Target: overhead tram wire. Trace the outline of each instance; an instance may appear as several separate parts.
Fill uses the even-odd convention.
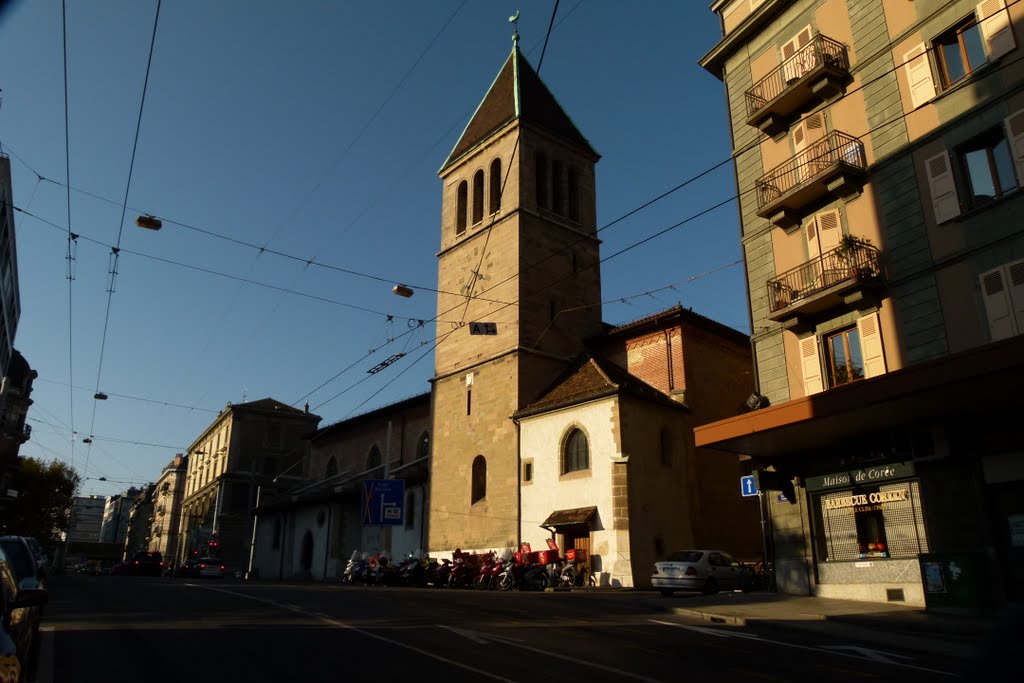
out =
[[[212,413],[217,414],[218,410],[202,408],[155,399],[123,394],[107,390],[104,393],[110,396],[151,403],[167,406],[181,408],[186,410]],[[38,381],[69,387],[74,390],[89,391],[88,387],[78,386],[63,382],[41,378],[37,378]]]
[[[130,191],[139,138],[156,37],[162,0],[157,0],[150,45],[135,133],[124,198],[116,243],[112,253],[112,260],[105,317],[100,347],[96,384],[96,393],[100,392],[103,362],[108,331],[111,306],[116,280],[120,248],[128,199]],[[98,402],[94,401],[90,425],[90,435],[94,429]],[[91,454],[91,443],[87,451],[83,477],[87,476],[89,461]]]
[[[75,253],[73,248],[76,238],[72,231],[71,200],[70,153],[69,122],[68,77],[67,33],[66,22],[66,0],[62,0],[62,31],[65,141],[67,233],[67,245],[66,260],[67,264],[68,318],[68,355],[69,383],[74,383],[73,342],[73,290]],[[72,437],[70,441],[70,465],[74,469],[74,401],[73,392],[69,392],[69,417]],[[37,173],[40,182],[44,179]]]

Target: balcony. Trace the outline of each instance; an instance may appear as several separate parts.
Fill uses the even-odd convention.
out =
[[[811,41],[769,74],[760,80],[745,92],[748,116],[747,123],[772,136],[783,132],[794,115],[806,109],[811,103],[826,99],[840,92],[850,78],[849,60],[845,46],[817,33]]]
[[[768,282],[769,312],[768,319],[779,323],[800,316],[810,315],[841,306],[853,306],[882,285],[879,261],[880,253],[878,249],[868,244],[853,243],[848,246],[841,246],[784,273]]]
[[[857,138],[838,131],[832,131],[756,181],[758,215],[769,219],[778,226],[788,228],[797,224],[805,207],[825,197],[836,196],[848,200],[858,195],[863,186],[866,170],[866,158],[863,143]]]

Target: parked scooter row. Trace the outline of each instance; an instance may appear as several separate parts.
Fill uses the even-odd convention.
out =
[[[393,562],[387,552],[357,551],[351,556],[342,574],[342,583],[387,586],[404,586],[458,588],[474,588],[480,590],[543,590],[549,587],[572,587],[583,586],[582,575],[572,561],[559,559],[554,551],[535,553],[514,553],[510,550],[481,554],[454,553],[454,559],[434,559],[414,552],[399,563]]]

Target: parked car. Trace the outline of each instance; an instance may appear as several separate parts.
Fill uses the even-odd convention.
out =
[[[747,589],[752,586],[752,573],[750,569],[734,559],[730,554],[720,550],[682,550],[672,553],[667,560],[655,563],[652,579],[653,586],[666,596],[672,595],[675,590],[698,591],[708,594],[716,593],[721,590]]]
[[[163,572],[163,563],[162,554],[158,551],[140,551],[135,553],[129,563],[130,567],[129,574],[149,576],[161,576]]]
[[[39,655],[39,615],[48,598],[47,591],[39,588],[29,589],[20,589],[15,574],[7,557],[0,548],[0,683],[22,683],[33,678]]]
[[[49,557],[38,541],[34,538],[30,537],[23,537],[32,551],[37,563],[38,567],[42,570],[49,565]]]
[[[180,566],[175,574],[177,576],[195,578],[223,578],[225,574],[225,567],[223,561],[217,558],[203,557],[204,558],[192,559],[187,561]]]
[[[43,573],[36,560],[31,548],[25,538],[18,536],[0,536],[0,547],[4,552],[19,584],[19,589],[28,589],[43,588]]]

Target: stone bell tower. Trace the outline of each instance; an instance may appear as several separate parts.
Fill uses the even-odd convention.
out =
[[[438,259],[438,315],[433,392],[432,465],[428,549],[438,551],[500,548],[518,544],[520,468],[517,428],[510,415],[539,396],[583,349],[583,340],[601,332],[601,297],[594,166],[599,158],[521,53],[516,35],[511,52],[439,173],[443,183],[441,243]],[[496,334],[473,334],[490,330],[470,323],[494,323]]]

